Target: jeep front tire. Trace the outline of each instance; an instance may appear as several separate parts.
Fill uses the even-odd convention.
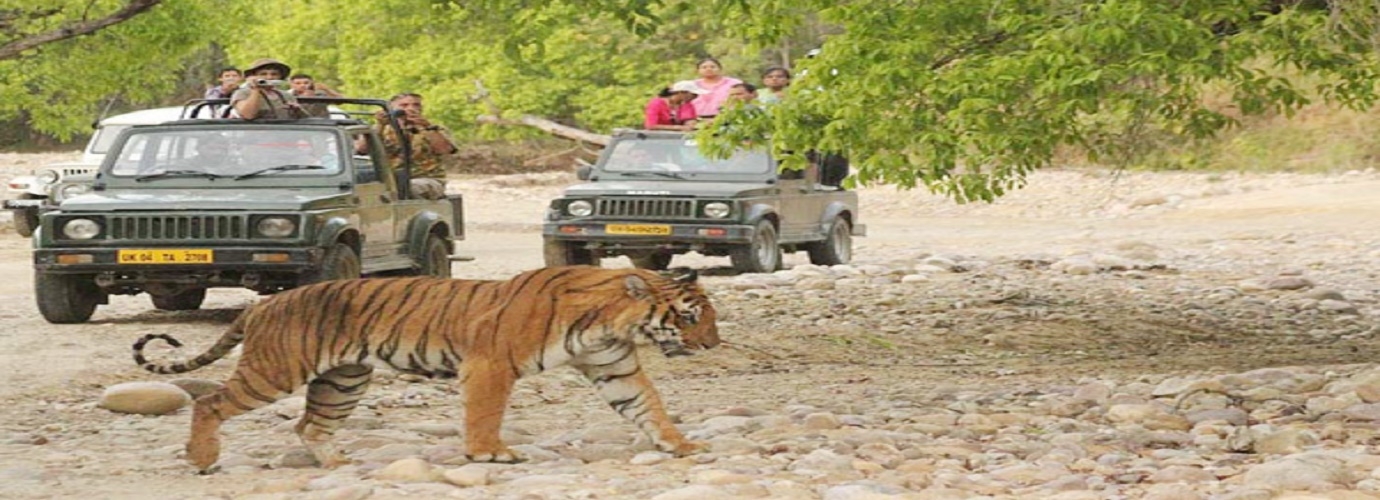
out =
[[[441,237],[433,234],[428,236],[418,263],[417,275],[441,278],[452,278],[450,252],[446,243]]]
[[[37,208],[12,209],[13,223],[17,234],[23,237],[31,237],[40,224],[40,217]]]
[[[578,242],[570,242],[551,239],[546,239],[544,245],[544,262],[547,267],[571,266],[576,265],[589,265],[598,267],[599,263],[593,252],[580,246]]]
[[[338,242],[328,248],[321,262],[320,268],[303,274],[298,285],[307,285],[315,283],[335,280],[356,279],[361,277],[361,263],[358,255],[353,248],[344,243]]]
[[[757,223],[752,239],[749,244],[736,247],[731,250],[730,257],[734,269],[742,273],[768,273],[776,271],[781,267],[782,255],[775,226],[768,220],[762,220]]]
[[[74,324],[87,322],[93,314],[98,304],[106,303],[106,295],[95,284],[91,276],[44,273],[40,271],[35,274],[36,301],[41,314],[48,322],[56,324]]]
[[[848,220],[842,217],[836,217],[831,223],[827,231],[826,240],[810,244],[806,247],[811,264],[830,266],[847,264],[851,261],[852,243],[852,228]]]

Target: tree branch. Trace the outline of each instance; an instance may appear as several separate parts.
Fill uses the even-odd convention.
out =
[[[98,19],[72,23],[53,30],[12,41],[0,47],[0,60],[14,59],[20,57],[24,52],[45,44],[90,34],[110,26],[123,22],[147,11],[159,4],[163,0],[131,0],[124,7],[108,16]]]
[[[475,81],[478,93],[470,97],[470,102],[483,102],[491,114],[480,116],[476,119],[478,123],[508,126],[530,126],[554,135],[606,147],[611,141],[611,136],[596,133],[560,124],[550,120],[532,115],[522,115],[517,121],[502,117],[502,109],[493,101],[489,92],[480,79]]]

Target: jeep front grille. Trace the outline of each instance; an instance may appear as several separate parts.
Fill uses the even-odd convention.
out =
[[[173,239],[209,240],[214,239],[242,239],[247,237],[247,215],[205,215],[203,216],[118,216],[109,218],[108,239],[117,240]]]
[[[96,167],[65,167],[59,169],[63,178],[81,175],[86,175],[94,173],[97,169]]]
[[[599,199],[596,214],[601,216],[624,217],[640,217],[657,218],[661,217],[682,218],[694,218],[694,212],[695,204],[693,200],[687,199],[628,198],[613,198],[611,199]]]

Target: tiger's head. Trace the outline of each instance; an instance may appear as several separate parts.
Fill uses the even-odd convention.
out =
[[[715,311],[707,296],[698,284],[698,274],[692,270],[686,269],[660,274],[643,273],[629,275],[626,281],[628,294],[636,299],[649,301],[653,305],[647,319],[641,326],[642,333],[655,343],[667,357],[693,354],[686,348],[707,349],[717,346],[721,341],[718,335]],[[646,279],[648,275],[656,277],[650,280]]]

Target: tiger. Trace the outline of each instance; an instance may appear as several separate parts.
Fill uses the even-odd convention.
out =
[[[211,474],[220,454],[220,426],[226,419],[271,404],[307,384],[306,410],[295,426],[295,432],[323,467],[334,468],[350,461],[330,443],[331,437],[360,401],[377,366],[432,377],[458,378],[463,394],[466,457],[473,461],[515,463],[522,459],[500,439],[501,423],[517,379],[569,364],[589,379],[605,402],[649,437],[660,450],[682,457],[703,450],[703,443],[689,441],[670,421],[660,396],[637,360],[636,339],[646,336],[666,357],[691,354],[687,348],[709,349],[719,344],[716,312],[692,269],[669,272],[572,266],[529,270],[506,280],[472,280],[426,277],[361,279],[329,281],[284,291],[246,308],[214,345],[190,361],[162,365],[146,360],[143,350],[150,341],[161,340],[176,348],[183,344],[168,334],[146,334],[133,345],[134,363],[155,374],[189,373],[224,357],[242,343],[241,359],[221,389],[196,399],[185,457],[202,474]]]

